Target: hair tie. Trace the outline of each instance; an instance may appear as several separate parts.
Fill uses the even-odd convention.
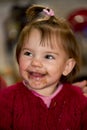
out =
[[[43,9],[43,12],[49,16],[54,16],[54,11],[51,9],[49,9],[49,12],[47,9]]]

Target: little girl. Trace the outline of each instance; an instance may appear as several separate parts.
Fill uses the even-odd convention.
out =
[[[28,9],[27,12],[28,23],[23,29],[20,35],[17,46],[16,51],[16,56],[19,68],[20,75],[22,79],[22,82],[17,83],[5,89],[0,92],[0,130],[87,130],[87,99],[82,93],[80,89],[74,85],[71,85],[72,82],[79,70],[80,62],[80,53],[78,45],[75,38],[74,34],[68,24],[64,19],[56,17],[53,10],[49,8],[37,5],[34,5]]]

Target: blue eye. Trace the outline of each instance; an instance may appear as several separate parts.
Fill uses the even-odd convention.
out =
[[[27,52],[24,53],[24,55],[28,56],[32,56],[32,53],[27,51]]]
[[[50,55],[46,55],[45,58],[48,59],[55,59],[54,56]]]

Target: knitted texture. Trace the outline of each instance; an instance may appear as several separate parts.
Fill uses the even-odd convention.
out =
[[[87,130],[87,98],[82,95],[82,93],[78,87],[73,86],[69,84],[64,84],[63,88],[58,95],[55,96],[52,100],[51,104],[49,108],[47,108],[43,101],[38,97],[36,96],[22,84],[22,82],[11,86],[5,89],[0,92],[0,130]]]

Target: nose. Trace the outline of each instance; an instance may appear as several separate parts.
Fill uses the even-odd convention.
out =
[[[33,58],[31,64],[33,66],[38,67],[42,67],[43,65],[41,60],[36,58]]]

